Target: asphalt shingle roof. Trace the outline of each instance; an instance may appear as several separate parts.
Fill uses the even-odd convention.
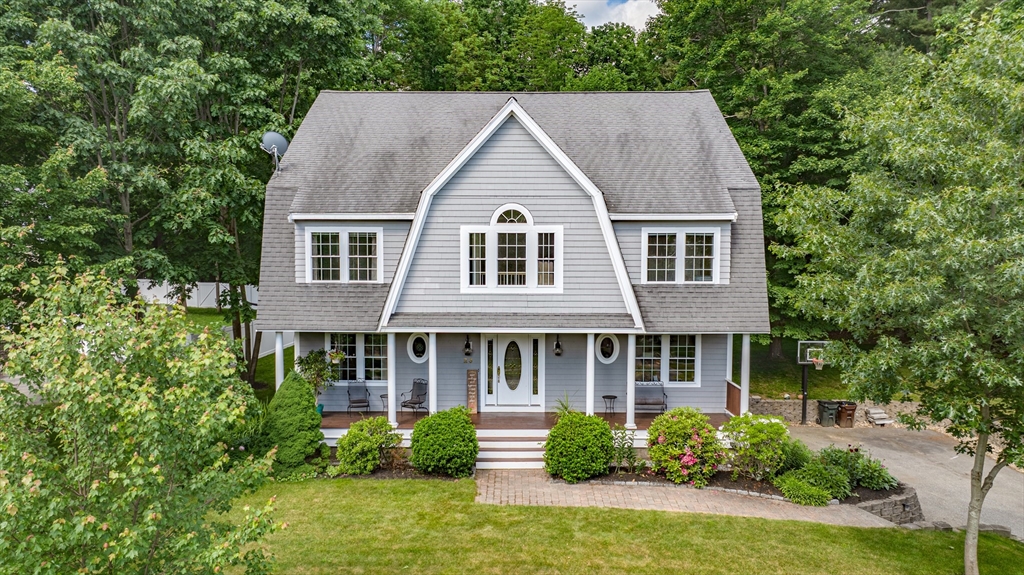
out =
[[[603,193],[611,214],[661,214],[740,213],[733,227],[730,284],[718,286],[634,286],[648,333],[766,333],[769,328],[759,185],[709,92],[605,93],[493,93],[322,92],[307,115],[267,189],[257,327],[262,330],[375,331],[390,285],[296,283],[294,225],[287,221],[289,213],[414,213],[421,193],[512,96]],[[522,319],[511,313],[474,317],[423,317],[419,314],[395,314],[389,324],[395,327],[517,327]],[[633,327],[627,316],[596,315],[574,318],[551,317],[537,329]]]

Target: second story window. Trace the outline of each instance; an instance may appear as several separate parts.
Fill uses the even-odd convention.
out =
[[[641,283],[718,283],[719,253],[719,239],[721,231],[719,228],[643,228]]]
[[[383,229],[377,228],[320,225],[305,227],[306,249],[306,282],[313,283],[325,282],[348,283],[364,282],[369,283],[381,283]]]
[[[460,283],[463,293],[485,290],[512,293],[562,293],[562,225],[545,226],[536,225],[530,212],[518,204],[508,204],[497,209],[492,215],[489,225],[462,226],[460,231],[461,243],[461,276]]]

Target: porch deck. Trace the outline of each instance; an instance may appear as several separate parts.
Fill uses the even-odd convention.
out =
[[[477,430],[549,430],[555,424],[555,413],[479,413],[470,416]],[[321,425],[321,429],[348,429],[352,423],[368,417],[387,416],[385,412],[369,412],[348,414],[344,412],[324,412]],[[411,430],[418,419],[425,417],[423,411],[417,415],[409,411],[397,413],[398,430]],[[638,411],[635,415],[635,421],[638,430],[646,431],[653,420],[659,413]],[[625,424],[625,413],[613,413],[607,414],[599,412],[596,414],[612,424]],[[717,428],[729,419],[729,415],[718,413],[708,414],[711,425]]]

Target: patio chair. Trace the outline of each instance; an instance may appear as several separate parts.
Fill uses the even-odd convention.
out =
[[[351,414],[351,411],[354,409],[360,412],[369,411],[370,404],[369,402],[370,396],[364,380],[357,380],[354,382],[349,382],[347,390],[348,398],[348,404],[347,413]]]
[[[402,401],[400,405],[403,409],[408,408],[413,409],[415,414],[421,409],[427,411],[427,401],[428,389],[427,380],[422,378],[417,378],[413,380],[413,386],[410,391],[401,394]]]

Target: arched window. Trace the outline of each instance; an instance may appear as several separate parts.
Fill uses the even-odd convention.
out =
[[[517,204],[504,204],[493,212],[488,226],[461,226],[462,250],[462,275],[461,284],[464,292],[469,292],[479,289],[495,289],[501,291],[546,291],[561,292],[561,244],[562,226],[545,226],[535,225],[533,216],[524,206]]]

